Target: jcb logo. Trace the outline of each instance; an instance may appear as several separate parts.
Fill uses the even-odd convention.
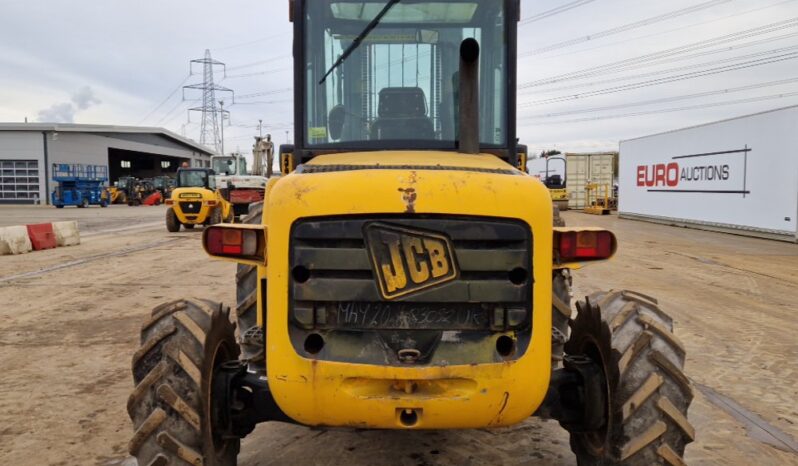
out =
[[[458,275],[457,266],[450,239],[444,235],[410,229],[398,226],[376,223],[372,223],[365,226],[365,237],[374,272],[383,298],[388,300],[414,293],[427,288],[456,279]]]

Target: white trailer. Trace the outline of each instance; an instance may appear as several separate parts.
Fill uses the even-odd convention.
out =
[[[620,142],[619,211],[622,218],[643,219],[671,224],[753,235],[798,242],[798,105]]]

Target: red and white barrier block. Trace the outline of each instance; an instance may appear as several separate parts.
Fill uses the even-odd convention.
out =
[[[56,237],[57,247],[80,245],[80,236],[77,221],[63,221],[61,222],[55,222],[52,224]]]
[[[76,221],[59,222],[18,226],[0,227],[0,255],[21,254],[37,250],[51,249],[62,246],[80,245],[79,229]]]

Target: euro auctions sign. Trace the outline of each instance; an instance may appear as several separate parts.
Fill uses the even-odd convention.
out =
[[[751,193],[746,187],[747,165],[747,156],[751,149],[747,146],[740,149],[705,153],[674,156],[670,160],[660,163],[637,165],[636,174],[636,187],[645,188],[650,192],[714,193],[715,194],[739,194],[744,196]]]
[[[629,218],[645,218],[677,225],[694,225],[738,231],[749,231],[798,240],[798,105],[622,141],[620,145],[618,184],[619,188],[619,215]]]

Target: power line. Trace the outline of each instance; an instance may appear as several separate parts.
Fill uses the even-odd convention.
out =
[[[779,31],[785,29],[798,27],[798,17],[777,22],[737,32],[714,37],[672,48],[646,54],[610,63],[540,79],[520,84],[518,88],[522,89],[550,84],[570,79],[593,76],[597,73],[610,71],[634,65],[665,59],[709,47],[721,45],[760,35]]]
[[[555,55],[551,55],[541,58],[537,60],[548,60],[591,51],[612,46],[618,45],[658,36],[696,27],[740,16],[742,16],[796,1],[797,0],[783,0],[773,4],[748,10],[717,18],[702,21],[691,24],[654,33],[632,37],[624,40],[600,45],[593,47],[585,48]]]
[[[531,115],[520,118],[520,120],[547,119],[570,115],[598,112],[633,107],[672,102],[719,95],[723,95],[751,90],[794,83],[798,82],[798,77],[731,88],[677,96],[654,99],[630,103],[565,111],[535,115]]]
[[[250,105],[261,105],[270,104],[283,103],[292,102],[294,99],[281,99],[283,100],[263,101],[259,101],[243,102],[237,101],[229,106]]]
[[[253,93],[238,95],[237,98],[240,99],[245,99],[255,97],[259,97],[264,96],[284,93],[289,92],[293,90],[292,88],[284,88],[280,89]]]
[[[188,101],[181,100],[154,125],[159,126],[163,123],[164,124],[172,121],[179,112],[174,115],[175,111],[182,107],[186,107],[190,106],[192,102],[196,102],[196,100],[186,100]]]
[[[274,62],[275,61],[281,60],[292,57],[291,53],[268,59],[247,63],[240,65],[233,66],[226,68],[229,70],[234,70],[246,68]]]
[[[223,47],[214,49],[217,51],[220,51],[233,49],[247,46],[256,44],[272,39],[283,36],[283,33],[278,33],[266,37],[236,44],[230,45]]]
[[[737,64],[708,69],[679,75],[665,77],[597,90],[583,93],[540,100],[528,103],[531,105],[542,105],[574,100],[632,90],[701,77],[765,65],[798,58],[798,52],[792,52],[768,58],[753,60]]]
[[[266,71],[249,73],[236,75],[229,75],[224,78],[225,79],[243,78],[256,76],[263,75],[268,75],[276,73],[281,71],[292,70],[294,66],[289,66],[285,67],[277,68]]]
[[[177,87],[173,91],[145,116],[137,122],[137,125],[140,125],[156,112],[158,110],[169,100],[178,92],[191,76],[192,75],[188,74],[183,79]]]
[[[585,36],[572,39],[553,44],[519,55],[519,57],[527,57],[567,47],[621,33],[636,29],[645,26],[668,20],[709,8],[731,1],[732,0],[712,0],[700,4],[648,18]]]
[[[576,0],[571,2],[537,14],[521,20],[519,24],[524,25],[539,21],[562,13],[586,4],[590,3],[595,0]]]
[[[665,113],[669,113],[692,110],[734,105],[789,98],[798,96],[798,92],[791,92],[750,98],[727,101],[708,104],[654,110],[622,114],[592,117],[536,123],[538,125],[544,125],[567,124],[583,122],[623,118]]]
[[[577,88],[590,87],[608,83],[613,83],[656,76],[698,68],[753,59],[792,51],[798,49],[798,45],[794,46],[780,48],[717,60],[682,66],[666,69],[662,69],[650,72],[612,78],[584,83],[562,86],[555,88],[547,89],[545,93],[567,90]],[[790,35],[798,37],[798,33]],[[518,106],[526,106],[525,103]]]

